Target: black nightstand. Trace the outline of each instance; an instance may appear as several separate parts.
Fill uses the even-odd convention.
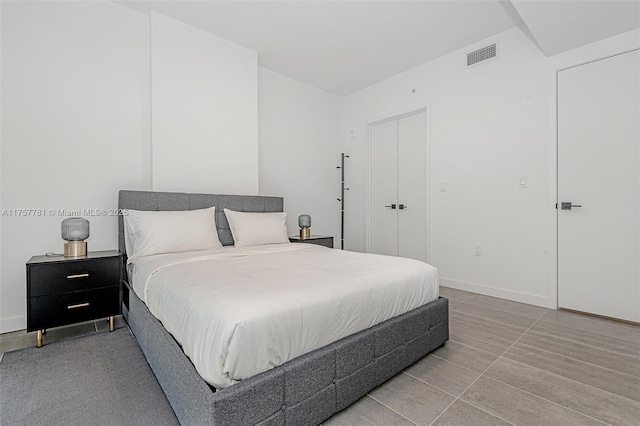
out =
[[[320,245],[331,248],[335,247],[334,246],[333,241],[333,237],[330,236],[312,235],[307,238],[302,238],[299,236],[289,236],[289,241],[293,243],[304,243]]]
[[[120,283],[122,276],[123,263],[121,253],[117,251],[88,252],[87,256],[76,258],[34,256],[26,263],[27,291],[27,332],[37,330],[37,346],[42,347],[42,336],[48,328],[101,318],[109,318],[111,332],[114,328],[114,315],[120,314]]]

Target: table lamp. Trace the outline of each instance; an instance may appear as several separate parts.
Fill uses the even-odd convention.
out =
[[[64,257],[79,257],[86,256],[87,252],[87,244],[85,241],[89,236],[89,222],[87,219],[76,217],[72,217],[62,221],[61,228],[61,234],[64,241]]]
[[[300,238],[309,238],[311,235],[310,229],[311,223],[311,219],[310,215],[306,214],[303,214],[299,216],[298,221],[300,229]]]

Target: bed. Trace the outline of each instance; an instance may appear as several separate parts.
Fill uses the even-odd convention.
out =
[[[147,296],[138,288],[135,292],[128,278],[123,284],[122,306],[123,314],[181,423],[186,424],[239,425],[262,424],[315,425],[350,405],[371,390],[448,340],[448,303],[445,298],[439,298],[354,333],[322,345],[302,354],[292,350],[293,358],[279,365],[256,374],[247,371],[235,378],[230,386],[217,390],[219,379],[202,373],[202,366],[196,366],[185,353],[191,350],[186,346],[182,347],[165,327],[142,300]],[[224,207],[235,211],[267,213],[283,211],[283,198],[272,197],[169,193],[136,191],[119,191],[119,208],[146,211],[172,211],[195,210],[216,206],[217,235],[223,246],[233,245],[231,230],[223,212]],[[302,262],[302,251],[309,250],[316,256],[337,256],[337,251],[308,245],[286,244],[259,255],[273,263],[281,256],[292,256]],[[126,254],[126,245],[123,219],[119,217],[119,250]],[[168,328],[173,327],[168,317],[165,321]],[[220,257],[216,252],[206,256]],[[171,282],[171,273],[164,279]],[[247,257],[246,248],[241,256]],[[248,351],[238,350],[241,355]]]

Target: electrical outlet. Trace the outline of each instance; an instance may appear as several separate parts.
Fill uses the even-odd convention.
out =
[[[475,244],[474,247],[474,255],[477,256],[482,256],[483,254],[483,246],[480,244]]]

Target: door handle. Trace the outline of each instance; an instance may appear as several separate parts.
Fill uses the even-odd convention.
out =
[[[407,209],[407,206],[403,204],[399,204],[398,208],[401,209]]]
[[[572,202],[568,201],[570,202],[561,202],[561,209],[564,210],[572,210],[572,208],[581,208],[582,206],[583,205],[572,204]]]
[[[384,207],[390,208],[392,209],[396,209],[396,204],[392,204],[390,205],[385,205]]]

